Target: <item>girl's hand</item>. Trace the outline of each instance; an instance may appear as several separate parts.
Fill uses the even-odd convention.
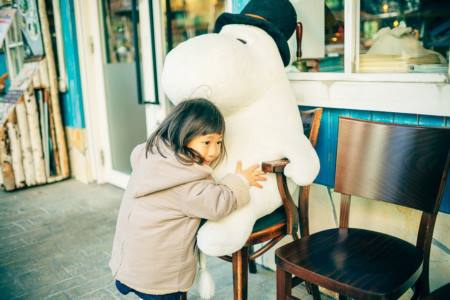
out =
[[[250,185],[258,188],[262,188],[262,185],[259,184],[258,181],[265,181],[266,179],[265,173],[260,170],[259,168],[259,164],[255,164],[246,169],[242,170],[242,162],[238,160],[236,167],[236,173],[240,174],[245,177],[248,181]]]

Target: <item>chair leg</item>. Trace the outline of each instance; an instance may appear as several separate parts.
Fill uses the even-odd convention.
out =
[[[276,270],[277,296],[277,300],[284,300],[288,299],[288,296],[291,296],[292,284],[292,275],[289,273],[283,270],[279,267],[277,266]]]
[[[257,268],[256,263],[254,260],[249,259],[249,273],[254,274],[258,273],[257,272]],[[249,246],[249,253],[253,253],[253,246]]]
[[[257,268],[256,263],[254,260],[249,260],[249,273],[254,274],[258,273],[257,272]]]
[[[314,300],[319,300],[321,299],[319,290],[317,285],[313,284],[310,284],[311,289],[313,297]]]
[[[424,270],[416,283],[413,288],[414,292],[412,299],[413,300],[425,298],[430,292],[429,289],[429,280],[428,271]]]
[[[305,284],[306,290],[308,293],[309,294],[313,295],[312,294],[312,288],[310,283],[305,281]]]
[[[248,256],[248,247],[244,247],[232,255],[233,279],[234,300],[246,300],[247,298],[248,272],[249,261]]]

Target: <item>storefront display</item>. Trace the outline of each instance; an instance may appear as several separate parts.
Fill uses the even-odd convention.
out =
[[[448,61],[450,50],[450,2],[443,0],[361,0],[360,23],[360,57],[359,72],[373,72],[448,73]]]
[[[38,61],[25,63],[16,77],[6,95],[0,99],[0,158],[0,187],[8,191],[62,180],[69,176],[67,148],[62,144],[60,135],[63,128],[58,101],[54,102],[50,91],[51,85],[56,83],[51,81],[47,71],[48,57]]]
[[[447,60],[438,52],[424,48],[416,38],[416,33],[409,27],[399,26],[393,29],[386,27],[378,31],[374,37],[373,42],[366,54],[361,54],[360,59],[359,72],[434,72],[438,71],[447,72]]]

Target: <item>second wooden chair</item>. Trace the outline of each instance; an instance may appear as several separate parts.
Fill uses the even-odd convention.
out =
[[[450,163],[450,128],[429,128],[378,123],[346,118],[340,118],[336,170],[335,191],[341,193],[340,223],[338,228],[329,229],[309,235],[277,249],[276,253],[277,275],[277,300],[298,299],[291,295],[292,275],[311,283],[316,299],[320,297],[317,291],[317,284],[340,294],[340,299],[347,296],[357,299],[394,299],[400,296],[410,287],[415,287],[414,298],[424,298],[429,292],[429,268],[430,250],[435,222],[443,194]],[[349,227],[349,215],[351,195],[388,202],[422,211],[422,215],[415,245],[394,236],[367,229]]]

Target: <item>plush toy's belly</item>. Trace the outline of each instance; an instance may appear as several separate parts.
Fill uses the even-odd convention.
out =
[[[226,157],[222,163],[216,169],[214,173],[219,177],[223,176],[227,173],[235,171],[237,161],[242,161],[244,168],[254,164],[260,164],[265,161],[269,161],[284,158],[285,149],[294,147],[290,143],[298,138],[302,133],[301,121],[299,117],[289,120],[283,120],[281,117],[277,120],[266,118],[263,120],[254,119],[256,115],[262,114],[259,110],[258,113],[248,113],[232,118],[226,118],[226,131],[224,140],[227,153]],[[280,126],[280,122],[292,123]]]
[[[231,119],[226,119],[227,128],[225,138],[225,144],[227,151],[227,155],[223,162],[214,170],[214,176],[218,179],[231,172],[235,172],[237,161],[242,161],[244,169],[256,163],[260,165],[265,161],[269,161],[283,158],[283,147],[289,146],[283,141],[298,138],[299,131],[284,132],[284,133],[276,131],[277,125],[274,120],[267,119],[259,125],[254,123],[250,124],[249,120],[255,120],[250,113]],[[260,183],[263,185],[262,189],[252,187],[250,191],[251,195],[250,205],[257,218],[259,218],[270,213],[282,204],[274,174],[267,174],[267,181]],[[289,179],[288,181],[292,192],[296,189]],[[298,126],[298,122],[293,122],[292,127],[301,130]],[[301,122],[299,118],[293,121]]]
[[[257,219],[269,214],[282,205],[282,201],[279,193],[275,177],[276,176],[272,174],[268,174],[268,180],[263,183],[263,189],[253,188],[250,190],[251,198],[249,205],[253,206],[254,211]],[[295,193],[296,189],[295,184],[291,180],[287,179],[289,190],[291,194]]]

